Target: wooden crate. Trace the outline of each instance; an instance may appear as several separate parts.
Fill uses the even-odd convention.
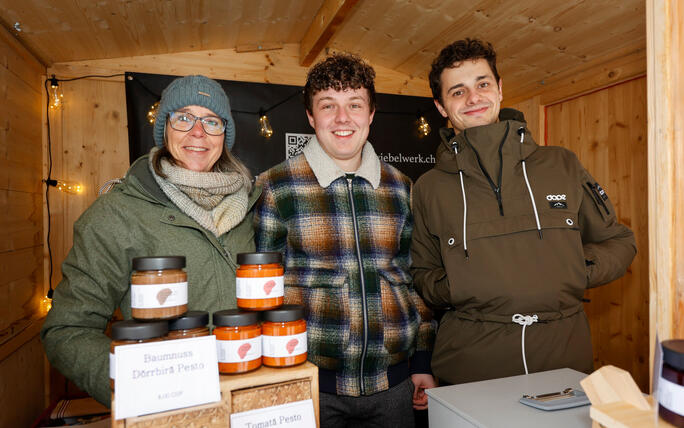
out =
[[[112,428],[146,428],[153,427],[170,428],[174,427],[203,428],[219,427],[224,428],[230,426],[230,414],[310,399],[313,400],[317,426],[319,426],[318,367],[308,362],[294,367],[277,369],[263,366],[254,372],[240,375],[220,375],[221,401],[205,405],[119,420],[115,420],[112,412]],[[112,399],[112,409],[114,409],[114,399]]]

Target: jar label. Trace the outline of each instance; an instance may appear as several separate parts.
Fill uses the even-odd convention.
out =
[[[109,364],[110,366],[109,371],[109,375],[110,379],[115,379],[115,354],[113,353],[109,353]]]
[[[276,276],[272,277],[262,277],[254,278],[236,277],[236,297],[242,299],[264,299],[284,296],[284,280],[283,276]]]
[[[131,284],[131,307],[138,309],[149,309],[173,307],[177,306],[186,305],[188,301],[187,292],[187,282],[178,282],[180,283],[157,284],[139,285]]]
[[[684,416],[684,387],[661,377],[658,381],[658,401],[662,406],[679,415]]]
[[[262,357],[262,346],[261,337],[258,336],[254,338],[239,340],[217,340],[218,363],[237,363],[251,361]]]
[[[289,357],[299,355],[307,352],[307,333],[305,332],[299,334],[283,336],[272,336],[262,335],[263,341],[263,356],[276,358],[283,357]]]

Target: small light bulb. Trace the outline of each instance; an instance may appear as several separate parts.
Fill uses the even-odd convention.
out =
[[[41,302],[41,307],[43,311],[43,313],[47,314],[51,309],[52,307],[52,299],[47,297],[44,297]]]
[[[56,188],[61,191],[72,194],[81,194],[84,190],[82,185],[79,183],[63,180],[56,180]]]
[[[422,116],[421,115],[417,121],[418,127],[418,133],[420,137],[428,136],[431,131],[431,128],[429,124],[426,119]]]
[[[154,125],[160,104],[160,101],[156,101],[150,108],[147,113],[147,118],[148,122],[152,125]]]
[[[50,80],[50,109],[58,109],[63,106],[63,93],[54,74]]]
[[[259,134],[264,137],[266,138],[270,138],[273,134],[273,130],[269,122],[268,117],[264,114],[262,114],[259,119]]]

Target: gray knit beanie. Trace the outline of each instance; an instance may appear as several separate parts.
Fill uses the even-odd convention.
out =
[[[176,79],[167,86],[162,93],[159,109],[155,121],[153,135],[156,145],[160,147],[164,145],[164,132],[167,118],[169,113],[190,105],[198,105],[208,109],[226,121],[226,125],[224,141],[225,147],[230,151],[234,144],[235,138],[235,126],[231,114],[229,101],[225,92],[217,81],[201,75],[192,75]]]

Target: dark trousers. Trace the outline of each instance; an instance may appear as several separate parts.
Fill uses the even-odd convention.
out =
[[[320,392],[319,396],[321,428],[360,428],[364,427],[377,428],[395,427],[400,428],[414,428],[414,415],[412,405],[413,384],[409,378],[388,390],[370,396],[350,397]]]

